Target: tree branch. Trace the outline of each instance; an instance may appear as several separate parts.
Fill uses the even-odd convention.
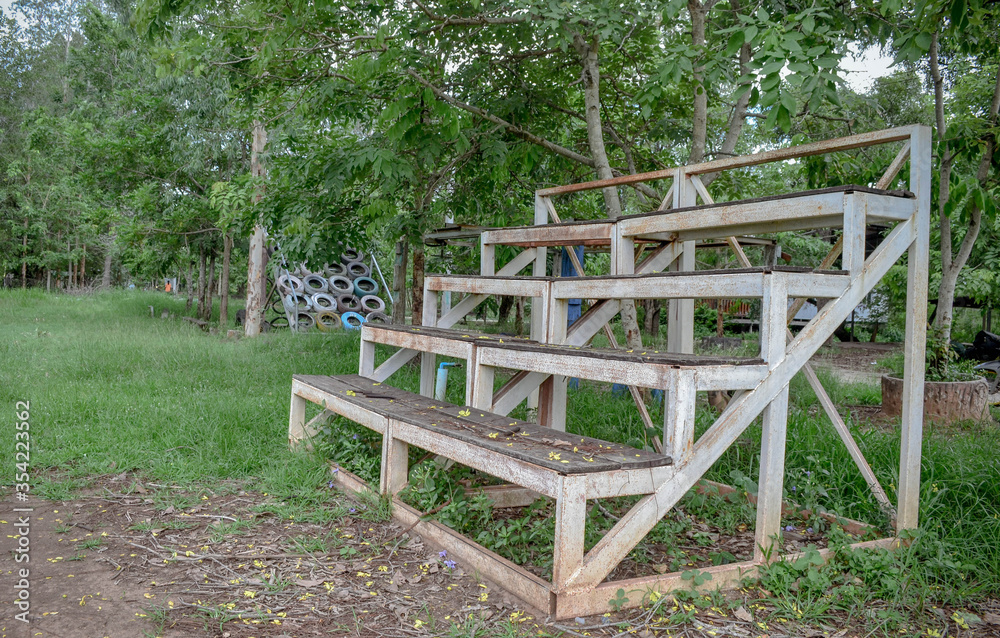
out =
[[[591,168],[595,167],[594,160],[562,146],[533,134],[484,110],[461,101],[445,92],[425,79],[416,72],[411,69],[406,72],[424,86],[428,88],[440,99],[452,105],[500,126],[512,134],[531,143],[535,144],[573,161],[587,166]]]

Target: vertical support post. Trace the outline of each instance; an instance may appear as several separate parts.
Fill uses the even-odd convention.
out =
[[[423,352],[421,356],[420,394],[427,397],[434,397],[436,354],[429,352]],[[424,300],[422,312],[422,322],[424,326],[433,327],[437,325],[437,313],[438,291],[430,290],[425,282],[424,291]]]
[[[465,405],[473,405],[475,386],[476,362],[478,358],[478,349],[475,343],[469,343],[467,349],[465,371]]]
[[[495,244],[489,244],[485,243],[485,239],[481,234],[481,261],[480,268],[482,276],[494,276],[496,272],[495,253]]]
[[[568,378],[563,375],[553,375],[542,384],[539,402],[539,425],[561,431],[566,431],[566,412],[568,393]],[[568,318],[568,299],[553,299],[550,305],[548,335],[548,343],[564,343],[566,338]]]
[[[908,251],[907,293],[905,326],[904,367],[902,400],[901,448],[896,532],[917,528],[920,485],[920,467],[923,421],[923,394],[924,386],[929,256],[929,229],[931,198],[931,132],[929,127],[919,125],[910,138],[910,189],[917,197],[915,216],[916,236]]]
[[[775,399],[771,401],[762,413],[763,424],[760,467],[758,485],[757,519],[755,541],[755,561],[767,561],[774,555],[772,550],[780,548],[780,529],[787,427],[788,389],[787,383]],[[761,356],[772,371],[783,360],[786,349],[786,325],[788,278],[787,273],[773,272],[764,276],[761,321]]]
[[[781,546],[781,515],[783,488],[785,450],[787,430],[788,387],[787,383],[775,398],[764,409],[762,415],[763,422],[761,455],[758,482],[758,494],[754,561],[763,562],[776,558]]]
[[[635,243],[633,238],[623,236],[619,225],[615,224],[612,231],[611,256],[611,275],[617,275],[634,274],[635,270]]]
[[[559,495],[556,500],[554,557],[552,582],[556,592],[563,591],[570,576],[581,568],[584,555],[584,547],[586,512],[586,475],[569,475],[561,477]]]
[[[668,303],[668,327],[667,350],[674,353],[693,353],[694,299],[671,299]],[[684,168],[679,168],[674,179],[674,195],[673,208],[679,208],[695,205],[697,193],[690,179],[684,172]],[[695,241],[683,241],[682,252],[679,260],[672,265],[672,269],[686,272],[695,270]]]
[[[408,444],[394,437],[394,432],[398,425],[395,420],[389,418],[383,437],[380,479],[380,493],[389,496],[395,495],[405,487],[408,479]]]
[[[844,193],[844,199],[843,252],[842,257],[843,269],[849,271],[852,276],[857,276],[863,267],[865,258],[866,220],[866,202],[863,195],[858,193]]]
[[[293,383],[290,405],[289,427],[288,434],[290,448],[295,449],[304,442],[307,450],[309,436],[305,429],[305,410],[306,402],[304,398],[296,394]]]
[[[472,379],[472,385],[470,395],[467,400],[472,407],[487,411],[493,412],[493,392],[495,373],[495,367],[483,365],[480,361],[480,352],[478,348],[474,348],[468,364],[470,368],[470,375]]]
[[[545,300],[533,297],[531,307],[530,339],[545,342],[545,327],[542,322],[543,313],[540,307]],[[536,256],[533,265],[532,276],[543,277],[547,275],[547,247],[535,247]],[[536,193],[534,211],[534,225],[544,225],[548,223],[548,210],[542,197]],[[532,391],[527,400],[528,409],[535,409],[539,407],[539,389]]]
[[[760,337],[761,341],[761,356],[765,361],[769,369],[774,369],[784,357],[787,343],[787,331],[786,322],[788,299],[788,274],[781,272],[773,272],[765,274],[761,307]]]
[[[672,458],[675,467],[680,467],[685,464],[693,448],[696,401],[696,382],[694,369],[679,368],[671,371],[668,381],[664,401],[664,438],[663,453]]]
[[[366,338],[367,327],[363,323],[361,331],[360,356],[359,367],[359,375],[365,377],[370,377],[374,374],[375,364],[375,343]]]

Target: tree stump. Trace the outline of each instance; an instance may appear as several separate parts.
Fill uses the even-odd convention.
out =
[[[949,382],[924,382],[924,415],[926,419],[942,423],[949,423],[965,420],[983,420],[989,416],[988,407],[989,386],[985,379],[979,378],[971,381]],[[903,380],[886,375],[881,378],[882,390],[882,413],[888,416],[901,416]]]

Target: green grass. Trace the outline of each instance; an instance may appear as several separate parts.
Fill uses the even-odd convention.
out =
[[[64,499],[76,483],[66,485],[67,480],[136,470],[159,482],[183,484],[226,478],[258,478],[275,492],[303,494],[322,489],[324,469],[304,456],[290,453],[287,444],[287,413],[291,374],[356,374],[358,337],[350,334],[321,335],[267,334],[255,339],[229,340],[205,333],[181,320],[150,319],[147,306],[167,307],[180,316],[184,302],[160,293],[118,292],[89,296],[48,295],[33,291],[0,292],[0,355],[6,363],[0,369],[0,403],[13,408],[16,401],[29,400],[34,477],[45,468],[57,469],[61,480],[43,479],[41,493]]]
[[[39,292],[0,291],[0,358],[0,403],[13,410],[16,401],[30,401],[32,483],[40,496],[65,500],[94,478],[134,470],[153,482],[218,488],[222,479],[246,480],[276,498],[257,507],[258,511],[320,524],[345,515],[345,505],[330,503],[327,471],[320,459],[288,451],[286,433],[291,374],[356,374],[359,342],[356,334],[267,334],[255,339],[230,340],[203,332],[183,321],[150,319],[148,305],[182,314],[183,303],[162,293],[119,292],[88,296],[48,295]],[[865,620],[878,635],[893,633],[931,605],[965,605],[1000,592],[1000,430],[989,426],[942,430],[927,425],[923,447],[920,529],[909,550],[844,554],[830,568],[782,566],[764,576],[779,612],[817,619],[844,607],[860,615],[877,600],[882,616]],[[804,381],[792,382],[786,467],[788,499],[887,527],[887,521]],[[650,440],[628,396],[611,397],[607,385],[586,383],[570,394],[568,430],[643,448]],[[852,433],[892,500],[897,495],[900,436],[895,428],[850,424]],[[754,423],[712,468],[706,478],[732,484],[756,480],[761,427]],[[820,374],[836,404],[878,404],[879,388],[866,384],[844,384]],[[184,507],[192,495],[157,489],[152,496],[157,508]],[[419,379],[416,367],[408,365],[392,378],[393,385],[415,391]],[[385,520],[387,505],[378,499],[362,504],[366,519]],[[448,389],[448,401],[463,403],[462,370],[456,370]],[[700,435],[712,422],[713,414],[701,409],[696,427]],[[662,406],[651,407],[653,422],[662,423]],[[822,597],[840,587],[836,605]],[[6,436],[13,440],[12,420],[4,419]],[[479,635],[474,627],[451,630]],[[10,484],[14,471],[7,471],[2,480]],[[236,524],[220,533],[240,533]]]

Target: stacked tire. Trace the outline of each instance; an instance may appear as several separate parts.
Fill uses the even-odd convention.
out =
[[[296,269],[278,277],[276,284],[282,300],[272,304],[271,308],[278,316],[277,323],[271,322],[275,327],[283,326],[288,323],[286,316],[291,316],[299,331],[306,331],[314,328],[324,333],[340,329],[357,330],[365,322],[387,324],[391,322],[385,312],[386,304],[379,295],[381,286],[371,276],[371,269],[365,262],[365,253],[348,247],[341,255],[338,262],[327,263],[319,270],[312,272],[303,264]]]

